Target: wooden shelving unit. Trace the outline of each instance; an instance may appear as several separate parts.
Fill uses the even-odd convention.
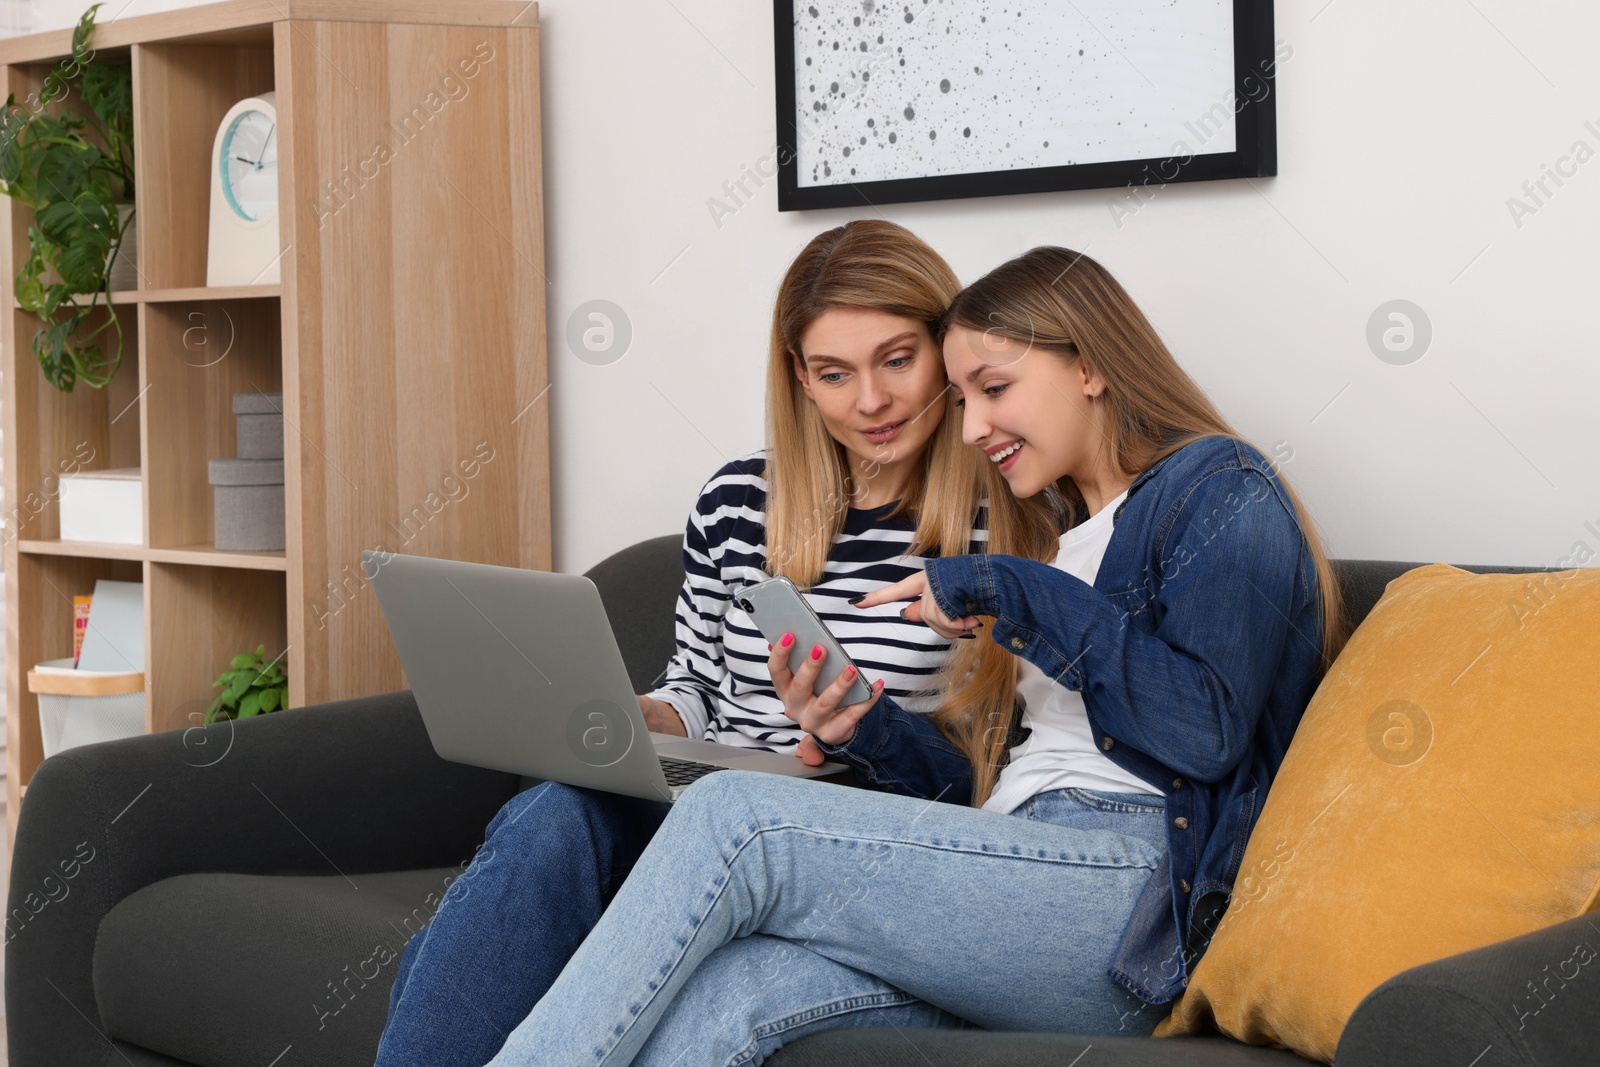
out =
[[[546,369],[537,5],[515,0],[233,0],[111,22],[96,30],[94,58],[133,66],[139,287],[111,299],[126,339],[122,366],[108,388],[59,393],[43,379],[29,347],[38,319],[0,300],[5,422],[8,814],[14,828],[26,783],[42,758],[36,703],[23,681],[31,664],[71,654],[72,598],[103,578],[144,582],[147,730],[192,727],[212,699],[212,681],[234,653],[263,643],[289,662],[291,707],[403,688],[406,682],[358,559],[364,548],[544,569],[550,566],[548,439]],[[280,177],[281,285],[206,288],[211,141],[226,110],[240,98],[276,89]],[[287,547],[281,553],[216,551],[207,460],[235,453],[231,395],[246,391],[284,392]],[[77,469],[141,468],[145,503],[143,546],[61,542],[54,476],[88,453]],[[0,41],[5,88],[23,100],[71,50],[69,31]],[[29,212],[7,199],[0,202],[0,274],[9,282],[25,257]],[[381,164],[372,164],[378,142],[392,149]]]

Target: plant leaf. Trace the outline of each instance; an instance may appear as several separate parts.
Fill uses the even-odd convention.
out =
[[[258,661],[256,657],[249,653],[240,653],[232,658],[230,665],[233,669],[237,670],[251,667],[255,665]]]
[[[120,366],[124,340],[120,317],[102,312],[97,294],[108,291],[108,257],[124,231],[116,204],[133,200],[133,130],[131,64],[94,59],[92,46],[100,2],[85,10],[73,29],[71,57],[49,69],[37,95],[19,107],[15,93],[9,93],[0,123],[0,191],[32,211],[28,259],[13,281],[17,302],[44,321],[30,341],[47,381],[65,393],[80,380],[94,388],[106,385]],[[43,275],[52,267],[61,281],[45,285]],[[111,343],[98,339],[109,328],[116,335]],[[84,330],[91,314],[100,315],[93,329]],[[92,296],[85,308],[75,297]],[[71,309],[63,319],[56,314],[60,308]]]
[[[105,126],[123,134],[131,133],[132,97],[131,64],[90,63],[85,65],[81,85],[81,94],[85,102]]]
[[[261,694],[257,692],[251,692],[240,701],[238,712],[239,718],[255,716],[261,712],[260,701]]]
[[[282,693],[278,688],[269,688],[259,691],[259,707],[263,713],[275,711],[279,706]]]
[[[94,29],[97,10],[101,7],[102,3],[96,3],[84,11],[74,29],[72,40],[73,44],[72,55],[76,58],[85,55],[87,51],[87,46]]]

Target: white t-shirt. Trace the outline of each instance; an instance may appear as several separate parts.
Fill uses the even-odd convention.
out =
[[[1162,795],[1146,782],[1112,762],[1095,743],[1081,694],[1047,677],[1033,664],[1023,659],[1019,668],[1018,695],[1024,707],[1021,723],[1032,730],[1029,738],[1012,749],[1009,763],[1003,769],[983,809],[1008,814],[1036,794],[1069,787],[1152,795]],[[1092,585],[1113,531],[1113,513],[1127,495],[1126,490],[1091,517],[1062,535],[1053,566]]]

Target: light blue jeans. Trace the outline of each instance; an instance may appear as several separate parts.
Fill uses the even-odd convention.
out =
[[[1136,899],[1165,850],[1164,797],[1066,788],[1037,796],[1011,815],[775,775],[724,770],[697,781],[676,804],[604,915],[544,997],[510,1035],[490,1066],[753,1064],[806,1032],[851,1026],[955,1027],[1147,1036],[1161,1017],[1105,974]]]

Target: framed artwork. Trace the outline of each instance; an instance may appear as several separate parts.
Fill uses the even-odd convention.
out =
[[[779,211],[1075,189],[1153,185],[1276,174],[1275,71],[1293,50],[1274,43],[1272,0],[775,0],[775,30]]]

